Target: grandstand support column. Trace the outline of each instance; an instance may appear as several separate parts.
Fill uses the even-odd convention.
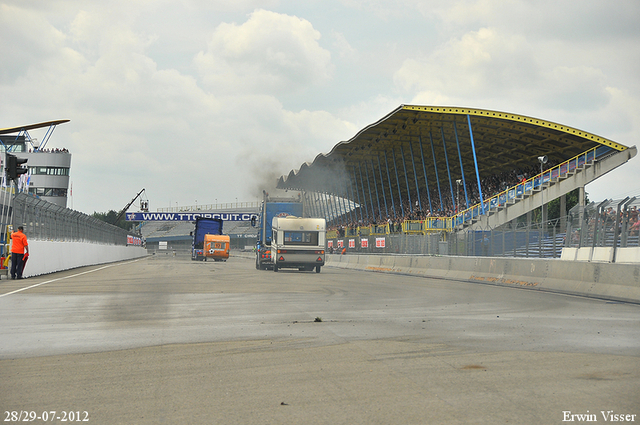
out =
[[[333,210],[335,215],[337,224],[342,224],[342,217],[339,210],[338,206],[338,202],[336,198],[336,191],[334,186],[332,184],[331,191],[332,189],[333,193],[331,196],[331,202],[333,206]]]
[[[322,208],[321,198],[320,197],[320,193],[316,192],[314,192],[314,207],[316,211],[317,217],[326,217]]]
[[[579,217],[579,222],[581,226],[581,235],[582,233],[584,217],[585,197],[585,186],[581,186],[577,189],[579,189],[578,193]]]
[[[337,187],[337,192],[342,194],[340,195],[342,202],[341,201],[342,209],[342,213],[343,211],[345,225],[348,226],[349,217],[350,217],[348,214],[349,210],[346,204],[345,203],[349,196],[345,193],[347,192],[342,192],[344,189],[344,187],[340,187],[340,182],[344,182],[344,176],[336,183]]]
[[[438,173],[437,164],[432,134],[430,130],[429,134],[430,142],[431,143],[432,155],[434,163],[434,168],[436,177],[436,181],[438,189],[439,198],[440,204],[440,210],[442,211],[444,210],[442,196],[441,190]]]
[[[422,211],[422,207],[420,194],[418,180],[415,163],[414,155],[411,141],[409,141],[410,151],[411,156],[412,160],[413,170],[416,188],[418,203],[420,211]]]
[[[315,218],[316,217],[321,217],[322,215],[320,212],[318,207],[317,192],[313,191],[311,194],[311,201],[313,205],[313,210]]]
[[[327,221],[328,223],[329,219],[326,213],[324,206],[322,197],[322,193],[316,193],[317,197],[317,199],[318,207],[323,218],[324,217]]]
[[[409,205],[409,215],[413,209],[413,207],[410,193],[410,189],[408,181],[408,177],[405,157],[403,145],[400,145],[401,149],[402,161],[404,171],[405,181],[407,189],[407,193]]]
[[[353,191],[353,187],[354,183],[352,183],[348,186],[351,190],[351,199],[353,199],[353,202],[356,202],[356,194],[358,197],[357,196],[358,202],[358,211],[355,211],[354,210],[356,218],[353,223],[358,223],[358,212],[359,210],[360,212],[360,221],[362,221],[362,210],[360,204],[360,194],[359,196],[358,194],[358,183],[357,179],[352,180],[355,182],[356,188],[356,192],[354,195]],[[354,169],[354,178],[355,176],[355,167]]]
[[[326,192],[322,192],[321,197],[321,203],[323,207],[325,217],[328,223],[331,223],[331,216],[328,203],[327,200],[327,196]]]
[[[347,185],[347,183],[346,179],[347,178],[343,179],[343,185],[344,195],[345,193],[344,199],[347,201],[349,217],[351,222],[353,223],[357,222],[357,215],[355,219],[354,218],[354,208],[352,208],[352,202],[351,200],[352,196],[349,196],[349,185]]]
[[[353,172],[355,184],[355,190],[357,197],[359,207],[360,215],[360,222],[363,223],[364,221],[362,211],[362,203],[360,199],[360,192],[358,188],[357,181],[357,177],[356,173],[355,166],[353,168]]]
[[[309,192],[307,192],[309,208],[310,214],[311,212],[312,217],[318,217],[318,216],[315,209],[315,204],[313,198],[313,191]]]
[[[404,208],[401,194],[399,178],[398,174],[397,165],[395,157],[395,152],[392,146],[392,157],[394,165],[394,168],[396,176],[396,181],[399,194],[399,198],[402,216],[404,217],[405,216],[404,212]]]
[[[388,208],[386,196],[384,186],[384,180],[383,178],[381,165],[379,156],[377,156],[377,158],[379,169],[379,174],[381,182],[381,188],[383,193],[383,197],[385,208],[385,213],[387,218],[389,217],[389,213]]]
[[[470,115],[467,115],[468,126],[469,128],[470,139],[472,150],[475,168],[478,188],[479,193],[482,212],[483,216],[485,213],[485,209],[480,177],[479,174],[477,159],[474,140],[473,135],[472,127],[470,117]]]
[[[385,166],[388,179],[389,189],[390,193],[390,197],[392,205],[393,215],[394,213],[394,218],[398,216],[396,212],[394,199],[390,174],[388,163],[388,160],[386,151],[384,152],[385,156]]]
[[[359,171],[361,184],[361,187],[363,195],[363,199],[365,207],[365,211],[367,219],[368,220],[370,220],[369,210],[366,198],[366,194],[365,190],[363,177],[362,173],[362,169],[360,164],[358,164]],[[373,204],[370,205],[373,206]],[[372,199],[371,202],[372,204]]]
[[[364,162],[365,168],[365,172],[367,179],[367,183],[370,197],[371,205],[371,210],[372,212],[371,217],[375,222],[376,218],[376,217],[373,198],[372,193],[370,182],[370,179],[368,171],[368,167],[366,161]],[[378,204],[378,212],[380,211],[379,202],[379,198],[377,198]],[[375,179],[375,173],[374,175],[374,181]],[[376,195],[377,193],[377,187],[376,189]]]
[[[377,184],[377,181],[375,173],[375,168],[373,162],[371,158],[370,163],[370,164],[372,168],[372,174],[374,182],[374,186],[376,193],[376,197],[378,208],[378,213],[381,217],[382,216],[382,212],[381,208],[379,192]],[[368,175],[367,178],[369,179]]]
[[[423,151],[422,138],[420,134],[419,136],[419,142],[421,157],[423,169],[425,180],[425,187],[427,192],[429,207],[429,211],[432,211],[432,206],[429,187],[428,182],[427,175],[427,171],[425,166],[424,155]]]
[[[332,225],[336,225],[336,219],[335,214],[331,209],[331,201],[330,194],[326,192],[324,192],[324,196],[326,208],[327,210],[327,214],[331,219],[332,220],[328,220],[334,224]]]
[[[447,167],[447,171],[450,189],[451,195],[451,202],[453,203],[455,199],[454,193],[453,190],[453,186],[451,177],[450,166],[448,160],[448,155],[446,145],[445,137],[443,127],[441,127],[441,132],[445,157],[445,162]]]
[[[327,218],[328,220],[327,214],[325,214],[324,209],[324,205],[322,205],[322,198],[320,195],[320,193],[316,192],[316,209],[318,210],[319,216],[317,217],[324,217],[326,221]]]
[[[470,207],[469,202],[469,200],[467,192],[466,181],[461,154],[459,139],[457,130],[457,126],[455,120],[453,122],[454,131],[456,142],[459,157],[461,172],[463,186],[465,195],[466,206],[467,210]]]

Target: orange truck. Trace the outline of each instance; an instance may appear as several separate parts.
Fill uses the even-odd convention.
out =
[[[205,234],[204,239],[203,252],[205,262],[209,257],[215,261],[225,261],[229,258],[230,238],[228,235]]]

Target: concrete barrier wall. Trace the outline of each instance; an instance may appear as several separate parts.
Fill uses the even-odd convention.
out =
[[[640,302],[640,264],[622,264],[535,259],[473,257],[395,255],[326,255],[326,266],[370,271],[406,274],[524,288],[636,303]]]
[[[591,247],[573,248],[565,247],[562,251],[561,259],[571,261],[584,261],[607,262],[612,262],[613,260],[614,251],[613,247]],[[625,264],[636,264],[640,263],[640,247],[625,247],[623,248],[617,248],[615,254],[616,255],[615,262]]]
[[[24,271],[24,277],[34,276],[91,265],[101,264],[141,257],[148,255],[143,247],[126,246],[104,245],[93,243],[69,242],[60,242],[29,240],[29,258]]]

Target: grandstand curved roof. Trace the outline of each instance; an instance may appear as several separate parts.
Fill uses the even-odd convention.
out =
[[[387,170],[393,175],[394,184],[396,170],[402,183],[398,185],[402,193],[405,180],[411,179],[410,186],[418,177],[418,186],[425,184],[424,172],[429,186],[435,184],[436,178],[443,185],[462,176],[461,165],[467,179],[475,175],[474,152],[472,148],[472,136],[480,176],[490,176],[501,172],[539,166],[538,156],[546,155],[551,163],[560,163],[593,148],[622,151],[629,147],[600,136],[562,124],[516,114],[475,108],[402,105],[381,119],[364,128],[349,140],[338,143],[328,154],[319,154],[312,163],[304,163],[300,168],[279,179],[278,188],[349,194],[349,190],[340,188],[346,176],[349,180],[360,180],[360,168],[366,164],[365,170],[373,175],[363,180],[373,185],[387,179]]]

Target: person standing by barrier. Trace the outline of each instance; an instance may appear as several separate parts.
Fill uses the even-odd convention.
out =
[[[22,279],[25,257],[28,257],[28,244],[26,235],[23,232],[23,226],[19,226],[18,231],[11,234],[12,243],[11,248],[11,269],[10,271],[12,279]]]

